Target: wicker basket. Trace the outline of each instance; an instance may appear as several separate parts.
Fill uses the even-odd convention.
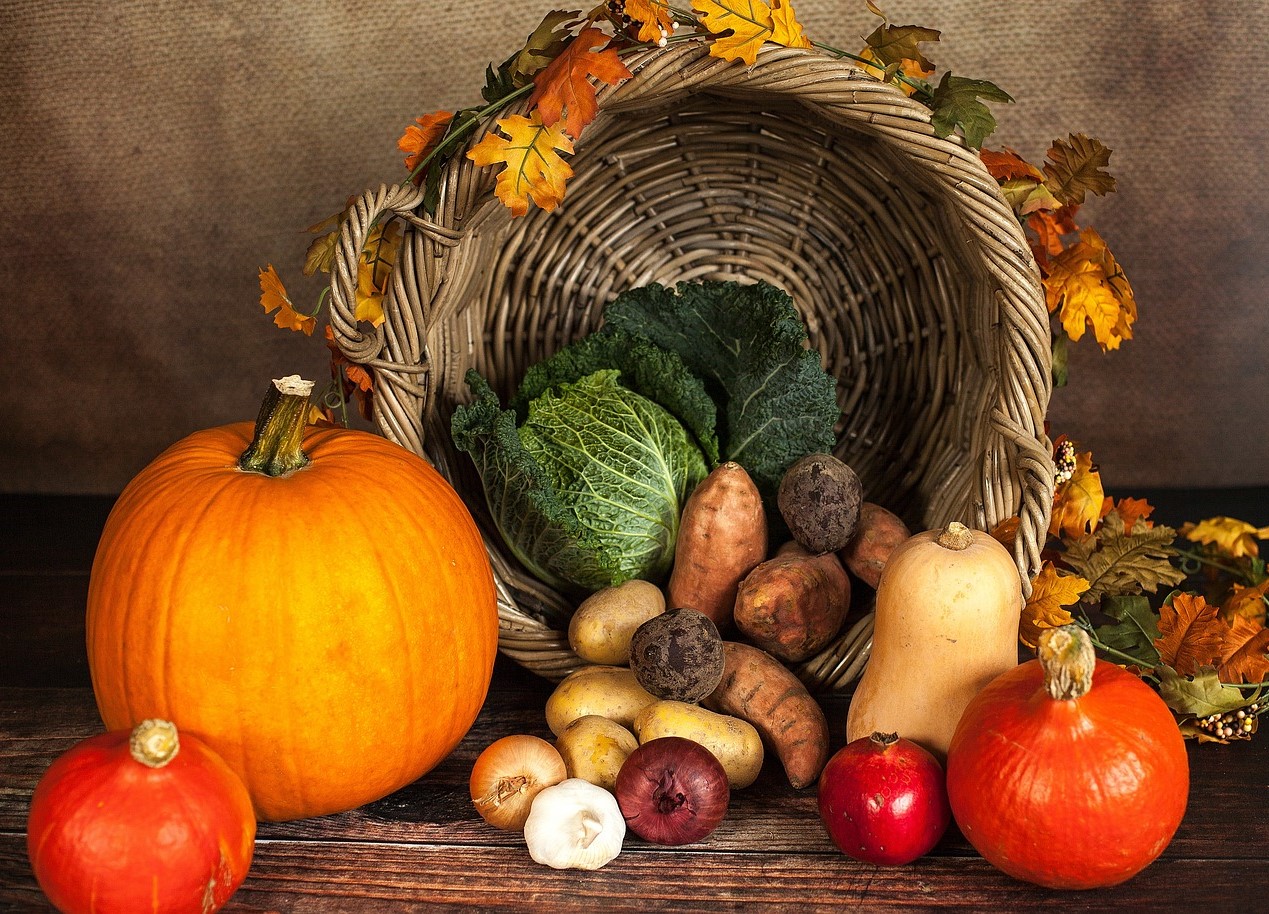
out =
[[[813,51],[766,47],[753,68],[709,57],[705,44],[690,40],[628,58],[634,78],[599,93],[600,113],[578,143],[566,199],[557,210],[514,219],[492,193],[495,175],[459,155],[448,164],[435,217],[417,216],[421,195],[414,187],[381,187],[356,201],[343,228],[332,287],[331,323],[344,354],[376,369],[376,423],[382,434],[429,458],[461,493],[483,526],[499,589],[502,652],[544,677],[559,679],[581,664],[563,635],[572,606],[527,573],[501,544],[487,517],[482,490],[467,456],[455,451],[448,430],[453,408],[468,398],[463,374],[476,367],[506,400],[530,365],[595,328],[603,305],[626,287],[694,279],[765,279],[791,293],[828,371],[838,378],[842,412],[837,455],[859,472],[868,499],[890,507],[919,529],[959,519],[985,530],[1017,512],[1021,519],[1014,555],[1026,577],[1037,571],[1053,493],[1053,465],[1043,423],[1050,393],[1050,328],[1037,270],[1016,218],[976,154],[957,139],[936,138],[926,108],[842,61]],[[406,218],[405,240],[385,306],[386,321],[374,331],[353,319],[357,256],[372,222],[389,212]],[[871,644],[871,613],[856,614],[848,631],[798,672],[818,689],[844,686],[860,674]]]

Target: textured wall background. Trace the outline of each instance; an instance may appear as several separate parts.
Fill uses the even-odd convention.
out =
[[[374,4],[314,0],[276,3],[115,0],[111,2],[0,0],[0,295],[7,351],[0,361],[0,491],[115,492],[165,445],[196,428],[253,416],[267,378],[295,372],[324,377],[326,356],[319,342],[275,329],[257,305],[256,269],[271,261],[296,287],[309,225],[342,208],[347,196],[403,174],[395,140],[416,115],[477,100],[485,65],[513,51],[550,5],[538,0],[382,0]],[[1111,486],[1269,484],[1269,429],[1265,407],[1269,362],[1269,184],[1264,163],[1269,127],[1248,96],[1248,84],[1269,69],[1269,42],[1249,31],[1269,13],[1269,0],[1229,4],[1020,0],[887,0],[891,21],[941,28],[945,40],[930,53],[941,68],[996,81],[1018,100],[996,109],[1003,127],[989,144],[1008,143],[1038,161],[1053,137],[1083,131],[1108,143],[1121,190],[1084,208],[1084,220],[1101,230],[1135,286],[1141,313],[1134,340],[1105,356],[1087,339],[1074,348],[1070,386],[1055,393],[1052,426],[1093,450]],[[797,0],[798,11],[811,37],[854,50],[876,23],[861,0]]]

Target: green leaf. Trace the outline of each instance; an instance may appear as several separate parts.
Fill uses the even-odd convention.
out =
[[[1169,708],[1178,713],[1200,717],[1223,713],[1243,707],[1251,700],[1240,689],[1222,684],[1214,667],[1202,666],[1194,677],[1183,677],[1167,665],[1159,667],[1156,671],[1160,679],[1159,693]]]
[[[1153,641],[1162,636],[1158,628],[1158,619],[1146,597],[1141,595],[1109,596],[1102,600],[1100,609],[1102,613],[1116,620],[1115,624],[1101,625],[1094,630],[1096,637],[1107,646],[1139,659],[1142,668],[1151,669],[1159,665],[1160,657]]]
[[[580,21],[578,12],[550,11],[530,35],[523,47],[504,61],[496,70],[490,65],[486,72],[486,83],[482,91],[482,97],[489,103],[495,103],[513,91],[530,83],[534,76],[553,61],[572,38],[572,30]]]
[[[785,469],[808,453],[831,452],[837,442],[834,427],[841,414],[836,399],[836,380],[822,369],[819,353],[809,348],[806,328],[788,293],[764,282],[744,285],[731,281],[682,282],[674,290],[654,284],[620,294],[603,312],[606,325],[677,353],[691,372],[703,380],[707,392],[719,406],[718,434],[721,458],[743,465],[765,497],[773,498]]]
[[[1068,357],[1069,349],[1068,343],[1069,339],[1064,330],[1052,335],[1052,366],[1051,370],[1054,388],[1062,388],[1067,384],[1069,377]]]
[[[1122,519],[1116,511],[1105,516],[1095,535],[1067,543],[1063,559],[1077,574],[1089,581],[1090,587],[1082,596],[1082,602],[1096,603],[1105,597],[1154,592],[1161,586],[1173,587],[1184,580],[1185,574],[1171,562],[1177,554],[1171,545],[1177,535],[1175,529],[1162,525],[1125,534]]]
[[[959,127],[967,145],[975,150],[981,148],[983,141],[996,129],[997,123],[990,111],[979,99],[997,102],[1012,102],[1013,98],[992,82],[953,76],[949,70],[943,76],[932,97],[932,114],[931,122],[937,136],[948,137]]]
[[[694,437],[711,467],[719,462],[719,445],[716,431],[717,408],[700,379],[692,374],[677,352],[659,347],[646,340],[609,327],[571,343],[547,359],[530,367],[510,405],[522,420],[528,415],[529,404],[547,391],[565,383],[575,382],[601,369],[612,368],[619,370],[622,385],[659,404],[675,416]]]

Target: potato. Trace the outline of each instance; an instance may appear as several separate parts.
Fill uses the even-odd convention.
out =
[[[723,766],[730,786],[735,789],[747,787],[757,779],[763,765],[764,751],[761,737],[754,725],[735,717],[710,711],[697,705],[678,701],[661,700],[645,707],[634,720],[634,731],[641,745],[659,737],[676,736],[697,742],[711,752]]]
[[[708,616],[694,609],[674,609],[648,620],[636,630],[631,640],[631,667],[641,685],[659,698],[697,703],[712,692],[722,678],[724,665],[723,644],[717,628]]]
[[[900,518],[882,506],[865,501],[861,507],[855,535],[847,545],[837,553],[850,572],[870,587],[876,588],[884,565],[895,548],[911,536],[911,532]]]
[[[855,532],[863,499],[862,484],[852,468],[830,454],[811,454],[794,463],[783,475],[777,495],[777,506],[794,539],[811,553],[820,554],[836,551],[846,546]]]
[[[813,555],[795,542],[789,542],[774,557],[755,568],[740,585],[733,617],[737,629],[757,646],[783,660],[796,662],[812,657],[830,643],[841,629],[850,607],[851,595],[850,580],[835,552]]]
[[[666,607],[665,599],[660,589],[647,581],[633,579],[622,584],[597,591],[580,604],[572,617],[568,630],[569,643],[575,653],[584,660],[593,664],[624,665],[629,662],[629,647],[632,634],[642,623],[664,612]]]
[[[622,726],[630,727],[642,708],[659,700],[641,687],[630,668],[594,665],[581,668],[570,674],[558,684],[546,701],[545,714],[548,727],[558,737],[568,725],[577,719],[589,715],[596,715],[607,718]]]
[[[667,587],[669,603],[676,608],[692,608],[707,615],[721,629],[730,623],[738,585],[745,575],[765,558],[768,545],[766,516],[761,494],[745,469],[735,462],[728,461],[715,468],[693,491],[683,508],[671,575]]]
[[[638,746],[637,738],[626,728],[606,718],[595,715],[586,715],[573,721],[560,733],[555,745],[565,763],[569,777],[578,777],[610,791],[614,790],[617,775],[626,759]]]

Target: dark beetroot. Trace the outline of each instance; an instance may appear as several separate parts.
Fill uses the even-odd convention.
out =
[[[851,858],[882,865],[907,864],[929,852],[938,842],[950,823],[951,815],[943,768],[935,757],[921,745],[893,734],[876,733],[850,742],[830,759],[819,778],[818,799],[820,817],[837,847]]]
[[[618,774],[615,785],[615,795],[629,829],[643,839],[653,843],[674,846],[693,843],[709,836],[724,818],[729,804],[730,790],[725,770],[715,756],[699,743],[678,736],[669,736],[651,740],[641,745],[628,757]]]

